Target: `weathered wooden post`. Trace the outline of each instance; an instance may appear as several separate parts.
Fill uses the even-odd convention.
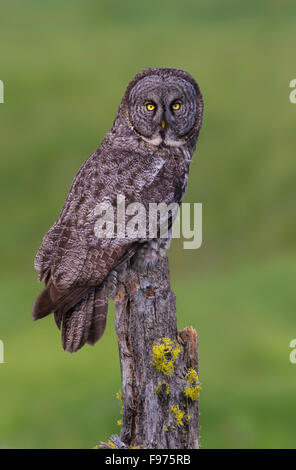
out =
[[[129,266],[121,275],[119,288],[115,299],[116,319],[115,323],[118,340],[122,379],[123,411],[123,422],[120,439],[110,438],[114,447],[136,447],[150,449],[197,449],[199,440],[198,431],[198,400],[200,388],[198,378],[198,358],[197,354],[198,342],[196,330],[187,327],[181,331],[177,331],[176,306],[176,298],[170,286],[168,257],[161,259],[155,268],[144,273],[139,273]]]

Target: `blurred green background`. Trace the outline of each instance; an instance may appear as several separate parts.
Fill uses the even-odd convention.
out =
[[[180,241],[175,241],[169,253],[173,286],[177,296],[179,329],[192,324],[199,333],[200,377],[203,387],[200,399],[200,441],[203,448],[295,447],[296,391],[296,366],[289,362],[289,343],[296,335],[295,283],[296,265],[295,183],[296,107],[289,102],[289,81],[296,77],[295,48],[296,4],[292,1],[172,0],[142,2],[136,1],[53,0],[49,2],[0,0],[0,77],[5,87],[5,103],[0,105],[1,219],[1,244],[0,338],[5,344],[5,363],[0,365],[0,448],[90,448],[117,432],[120,406],[114,395],[121,387],[113,308],[109,313],[107,330],[101,341],[93,348],[88,346],[72,356],[62,351],[60,335],[51,316],[37,323],[31,322],[31,309],[34,298],[40,290],[33,267],[33,259],[44,234],[58,216],[73,177],[84,160],[95,150],[111,125],[128,81],[141,69],[152,66],[183,68],[199,81],[205,100],[205,120],[191,170],[185,202],[203,202],[203,245],[198,251],[184,250]]]

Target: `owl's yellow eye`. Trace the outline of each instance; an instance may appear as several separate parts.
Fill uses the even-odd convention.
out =
[[[156,106],[152,103],[148,103],[147,105],[146,103],[146,107],[148,111],[152,111],[154,110]]]
[[[178,102],[176,102],[172,105],[172,109],[175,110],[179,110],[181,106],[182,105]]]

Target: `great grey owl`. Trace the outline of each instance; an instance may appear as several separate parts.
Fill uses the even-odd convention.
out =
[[[167,240],[146,237],[98,238],[95,232],[96,215],[95,208],[103,200],[115,207],[118,194],[125,196],[125,203],[141,202],[146,208],[151,203],[181,203],[186,188],[190,162],[194,152],[203,117],[203,99],[197,82],[185,71],[171,68],[151,68],[140,72],[129,83],[112,127],[105,137],[101,145],[83,164],[74,179],[59,218],[44,237],[35,259],[35,267],[39,272],[39,281],[45,281],[45,287],[33,305],[33,320],[42,318],[53,312],[57,326],[62,329],[62,341],[64,349],[70,352],[76,351],[86,343],[93,345],[102,335],[105,329],[108,303],[108,279],[113,276],[128,262],[148,266],[157,260],[159,255],[164,253],[168,245]]]

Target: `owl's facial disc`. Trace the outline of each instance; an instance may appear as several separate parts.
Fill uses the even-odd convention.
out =
[[[162,77],[155,75],[148,75],[137,82],[130,92],[128,101],[129,119],[134,129],[144,140],[153,145],[178,146],[183,145],[196,123],[198,108],[198,103],[196,91],[193,85],[188,81],[179,77],[170,76]]]

